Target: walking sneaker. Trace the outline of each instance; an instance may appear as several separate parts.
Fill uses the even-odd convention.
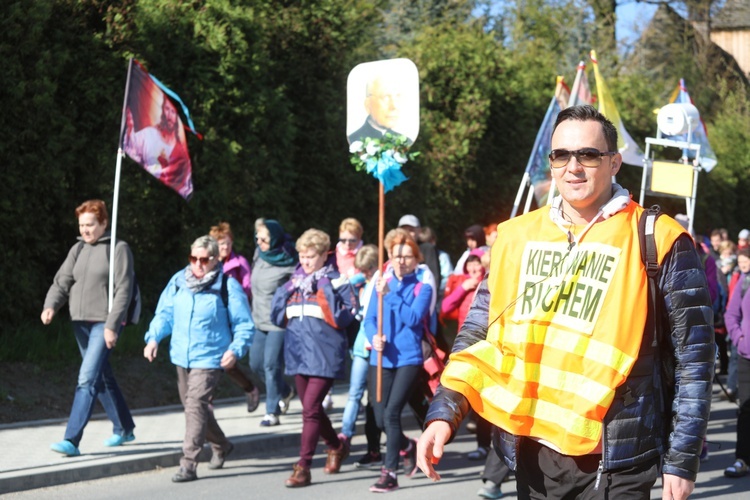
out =
[[[418,469],[417,464],[416,456],[417,448],[417,441],[414,439],[409,439],[409,443],[408,447],[400,452],[403,462],[404,475],[410,478],[414,476]]]
[[[195,471],[184,467],[180,467],[177,473],[172,476],[172,482],[179,483],[188,482],[193,481],[198,479]]]
[[[324,411],[329,412],[333,409],[333,402],[332,397],[330,391],[324,398],[322,405],[324,410]]]
[[[280,422],[279,417],[273,414],[266,414],[262,420],[261,419],[260,425],[265,427],[276,426],[280,424]]]
[[[499,485],[491,481],[486,480],[483,487],[478,490],[477,495],[483,498],[492,500],[502,498],[503,494]]]
[[[290,401],[294,398],[296,394],[294,388],[290,386],[290,391],[287,396],[283,397],[279,402],[279,406],[280,412],[283,415],[287,413],[290,405]]]
[[[354,464],[356,468],[367,468],[378,467],[382,466],[383,462],[382,454],[379,452],[375,452],[369,451],[360,458]]]
[[[127,442],[131,442],[136,439],[132,431],[122,434],[113,434],[111,437],[104,441],[104,446],[110,447],[114,447],[119,446]]]
[[[214,470],[223,468],[226,458],[231,454],[234,449],[234,445],[230,442],[228,448],[222,452],[213,454],[209,462],[208,468]]]
[[[399,487],[395,471],[389,470],[382,467],[380,478],[376,483],[372,485],[369,489],[371,492],[386,493],[398,489]]]
[[[489,450],[490,449],[480,446],[475,450],[467,454],[468,459],[473,461],[486,460]]]
[[[707,443],[704,438],[704,440],[702,450],[700,456],[700,462],[707,462],[709,458],[709,451]]]
[[[80,456],[80,450],[71,442],[67,440],[64,440],[56,443],[53,443],[50,447],[51,450],[64,455],[71,457]]]
[[[747,475],[749,471],[748,465],[746,463],[743,459],[737,459],[732,466],[725,468],[724,474],[726,477],[730,477],[734,478],[743,477]]]

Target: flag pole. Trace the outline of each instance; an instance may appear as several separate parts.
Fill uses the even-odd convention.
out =
[[[130,79],[133,60],[132,57],[129,61],[125,91],[121,119],[120,133],[117,151],[116,169],[114,185],[111,224],[110,256],[109,261],[108,310],[110,313],[113,307],[114,293],[114,279],[117,221],[118,213],[121,166],[123,154],[122,146],[126,120],[126,111],[129,94]]]
[[[378,232],[378,268],[380,271],[380,279],[384,279],[384,247],[385,225],[385,192],[382,180],[379,184],[379,209]],[[377,353],[376,392],[376,402],[380,403],[382,398],[382,364],[383,354],[381,349]],[[381,293],[378,293],[377,335],[383,336],[383,297]]]

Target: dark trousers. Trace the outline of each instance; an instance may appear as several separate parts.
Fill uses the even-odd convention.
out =
[[[498,455],[494,449],[491,449],[488,454],[482,476],[482,481],[490,481],[498,485],[502,483],[510,472],[510,470],[502,458]]]
[[[368,385],[368,391],[377,426],[385,432],[387,437],[384,465],[386,469],[395,471],[398,466],[399,452],[407,448],[410,440],[403,434],[401,422],[401,414],[411,395],[415,379],[422,368],[421,364],[396,368],[382,368],[382,387],[381,400],[378,404],[376,400],[377,367],[370,366]]]
[[[597,488],[598,467],[602,458],[601,454],[593,454],[576,457],[563,455],[531,439],[523,438],[518,451],[516,476],[518,500],[530,499],[539,500],[550,498],[565,500],[649,500],[652,487],[656,481],[659,473],[659,457],[631,467],[619,469],[602,471]]]
[[[476,422],[477,426],[476,439],[478,447],[487,448],[491,447],[492,439],[492,431],[493,425],[478,414],[475,414],[476,418]]]
[[[321,437],[328,447],[332,449],[338,449],[341,443],[323,407],[323,400],[333,384],[334,379],[302,375],[297,374],[295,378],[295,383],[303,409],[303,427],[301,435],[300,458],[297,464],[308,469],[311,465],[318,441]]]
[[[746,358],[742,356],[738,356],[737,364],[738,386],[738,393],[740,405],[737,423],[737,433],[736,458],[743,459],[746,463],[750,463],[750,359]]]
[[[231,445],[219,426],[209,405],[213,398],[213,394],[223,372],[221,369],[188,369],[177,366],[179,396],[185,411],[186,426],[185,437],[183,443],[183,456],[180,461],[180,466],[193,471],[196,469],[199,455],[206,440],[210,443],[214,454],[223,454]]]

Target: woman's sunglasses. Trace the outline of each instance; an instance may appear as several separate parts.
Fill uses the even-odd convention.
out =
[[[216,258],[214,257],[198,257],[191,255],[190,254],[189,258],[190,264],[194,264],[199,261],[201,265],[207,265]]]

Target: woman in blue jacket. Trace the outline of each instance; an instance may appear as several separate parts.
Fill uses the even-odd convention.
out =
[[[415,271],[422,258],[418,245],[411,237],[398,232],[387,249],[391,258],[392,275],[386,272],[377,282],[376,289],[383,299],[382,335],[378,333],[378,317],[377,294],[372,295],[365,320],[365,333],[374,350],[382,352],[382,373],[381,402],[376,401],[377,356],[370,356],[369,393],[378,427],[385,431],[387,437],[385,461],[380,478],[369,490],[375,492],[388,492],[398,488],[396,473],[400,454],[404,456],[404,470],[407,477],[412,477],[416,471],[416,440],[407,438],[402,431],[401,414],[410,397],[413,385],[422,368],[423,360],[421,341],[428,316],[432,293],[432,286],[420,282]]]
[[[144,356],[151,362],[155,359],[160,341],[171,334],[170,356],[177,369],[179,395],[185,411],[186,429],[179,471],[172,478],[173,482],[195,481],[199,454],[206,440],[210,441],[213,454],[208,468],[221,468],[227,455],[233,450],[233,444],[228,441],[209,408],[214,393],[224,369],[230,369],[246,352],[255,332],[246,293],[234,278],[225,276],[220,265],[218,243],[211,236],[201,236],[191,245],[190,264],[172,277],[160,297],[154,317],[145,336]]]
[[[323,408],[323,401],[335,379],[344,379],[347,342],[345,328],[351,323],[357,310],[356,297],[347,279],[340,276],[335,266],[335,255],[329,254],[330,238],[325,232],[309,228],[296,242],[300,263],[289,281],[277,290],[272,301],[271,318],[278,327],[287,327],[284,348],[285,371],[287,375],[293,375],[303,409],[303,426],[301,438],[300,457],[285,485],[291,488],[308,486],[311,482],[310,468],[318,440],[322,438],[328,447],[328,455],[324,471],[328,474],[338,473],[342,462],[349,454],[349,442],[343,434],[337,434]]]

